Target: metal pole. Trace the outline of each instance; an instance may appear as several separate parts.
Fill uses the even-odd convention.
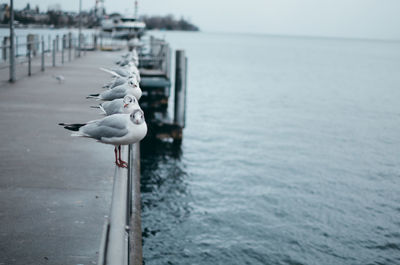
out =
[[[81,38],[82,22],[82,16],[81,12],[82,6],[82,0],[79,0],[79,28],[78,45],[78,57],[81,57]]]
[[[55,48],[56,44],[56,40],[54,38],[53,42],[52,57],[52,66],[55,67],[56,65],[56,57],[55,59],[56,55]]]
[[[180,127],[185,128],[185,103],[186,99],[185,95],[186,85],[186,66],[185,51],[181,50],[176,50],[176,67],[175,84],[174,119],[174,123],[178,124]]]
[[[9,81],[11,82],[15,82],[15,56],[14,37],[14,15],[13,4],[13,0],[10,0],[10,66]]]
[[[45,46],[44,38],[43,35],[41,41],[42,47],[41,62],[41,71],[44,71],[45,69],[45,49],[44,45]]]

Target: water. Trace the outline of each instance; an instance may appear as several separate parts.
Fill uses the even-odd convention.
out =
[[[189,58],[189,78],[187,126],[181,151],[168,144],[160,146],[151,152],[144,151],[142,163],[142,192],[144,255],[145,265],[162,264],[400,264],[400,42],[382,41],[275,37],[250,35],[193,33],[157,33],[165,36],[174,48],[184,48]]]

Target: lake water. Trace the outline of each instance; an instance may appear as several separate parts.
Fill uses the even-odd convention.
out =
[[[155,32],[167,39],[175,49],[182,48],[186,50],[189,62],[187,125],[181,150],[167,144],[158,146],[155,151],[142,150],[142,222],[145,265],[162,264],[400,264],[400,42],[332,39],[278,37],[254,35]]]

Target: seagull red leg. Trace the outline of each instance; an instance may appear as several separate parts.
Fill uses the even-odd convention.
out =
[[[122,167],[128,168],[126,167],[128,167],[128,163],[127,162],[122,160],[121,157],[121,146],[120,144],[118,148],[119,152],[119,162],[121,166]]]
[[[115,158],[115,163],[118,167],[122,167],[121,166],[117,157],[117,147],[114,148]]]

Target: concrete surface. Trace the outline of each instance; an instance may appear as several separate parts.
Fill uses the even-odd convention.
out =
[[[97,68],[101,66],[111,66],[118,53],[96,52],[88,52],[86,56],[54,68],[47,67],[44,73],[36,73],[31,77],[24,77],[13,84],[1,83],[0,90],[0,265],[29,264],[48,264],[57,265],[96,264],[104,217],[109,213],[114,167],[114,155],[112,146],[101,144],[93,140],[69,136],[70,132],[58,125],[59,122],[84,122],[101,117],[98,110],[88,108],[98,102],[85,99],[86,95],[100,91],[100,86],[111,78]],[[60,84],[51,76],[61,74],[65,77],[65,82]]]

